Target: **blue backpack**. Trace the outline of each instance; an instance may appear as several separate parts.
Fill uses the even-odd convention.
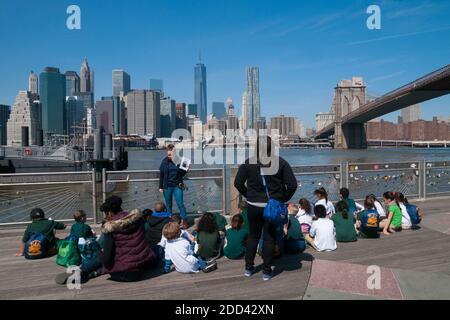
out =
[[[267,221],[278,226],[284,225],[284,224],[288,223],[288,212],[286,204],[274,199],[270,198],[268,188],[263,174],[261,169],[261,175],[266,194],[268,198],[268,202],[264,210],[263,214],[263,218]]]
[[[373,209],[371,210],[365,210],[362,215],[361,222],[361,228],[365,230],[378,230],[379,226],[379,215],[377,211]]]
[[[420,224],[421,220],[417,209],[417,206],[410,204],[405,204],[405,206],[410,217],[412,225],[416,225]]]
[[[45,257],[47,253],[49,244],[48,240],[44,235],[40,233],[35,233],[37,234],[33,234],[31,238],[26,242],[25,246],[24,255],[26,259],[39,259]]]

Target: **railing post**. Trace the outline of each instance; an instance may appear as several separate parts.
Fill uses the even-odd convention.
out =
[[[227,187],[226,178],[226,165],[224,165],[222,169],[222,183],[223,187],[222,196],[222,215],[226,215],[227,213],[227,207],[226,198],[227,190],[226,185]]]
[[[106,200],[106,189],[107,183],[106,168],[103,168],[102,171],[102,202],[105,202]]]
[[[96,174],[95,169],[96,168],[92,169],[92,200],[93,210],[94,220],[94,224],[98,224],[97,205],[97,197],[96,178]]]
[[[420,194],[419,192],[419,197],[423,199],[426,199],[426,172],[427,168],[426,164],[426,160],[423,160],[419,162],[419,188]]]

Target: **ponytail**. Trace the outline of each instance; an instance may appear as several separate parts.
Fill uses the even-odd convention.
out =
[[[348,213],[347,209],[343,209],[342,214],[342,215],[344,219],[348,219]]]
[[[336,211],[337,212],[341,213],[343,218],[346,219],[348,219],[348,210],[349,210],[348,206],[346,202],[341,200],[341,201],[338,202],[335,207]]]

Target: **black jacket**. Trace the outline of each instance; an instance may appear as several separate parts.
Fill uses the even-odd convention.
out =
[[[145,237],[148,242],[151,246],[156,245],[160,242],[162,235],[162,230],[165,225],[170,221],[170,218],[166,217],[160,217],[150,216],[147,221],[149,225],[149,229],[146,232]]]
[[[235,188],[250,202],[255,202],[266,203],[268,200],[264,187],[260,173],[260,164],[249,164],[254,163],[247,159],[246,162],[239,167],[234,183]],[[274,175],[265,175],[265,178],[269,191],[270,198],[272,198],[282,202],[288,202],[295,193],[298,185],[297,181],[290,166],[283,158],[279,157],[279,167],[278,172]]]
[[[166,157],[162,160],[159,170],[160,171],[159,182],[159,189],[164,189],[168,187],[168,174],[169,162],[174,162]],[[177,178],[178,180],[178,184],[182,184],[183,182],[183,178],[186,174],[185,170],[179,168],[179,165],[177,165],[178,169],[178,174]]]

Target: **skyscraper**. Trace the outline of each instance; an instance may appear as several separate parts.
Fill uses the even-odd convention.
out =
[[[126,99],[127,120],[128,134],[133,135],[133,134],[142,135],[151,135],[154,137],[160,137],[160,93],[156,91],[146,90],[132,90],[127,94]]]
[[[217,119],[221,119],[225,118],[226,114],[225,105],[223,102],[212,102],[212,109],[213,117],[214,115]]]
[[[247,111],[247,91],[244,91],[243,95],[242,96],[242,106],[241,119],[241,123],[240,128],[245,130],[249,128],[248,114]]]
[[[195,103],[197,107],[198,116],[202,122],[202,123],[206,123],[207,117],[207,93],[206,72],[206,68],[204,64],[200,63],[195,65],[194,74],[194,93]]]
[[[86,57],[85,57],[82,64],[80,71],[80,92],[93,92],[93,73],[92,73],[90,68]]]
[[[160,131],[161,137],[167,137],[165,138],[171,137],[173,131],[176,127],[176,104],[175,100],[170,99],[170,97],[166,97],[161,99],[160,106]]]
[[[74,96],[76,92],[80,92],[80,78],[76,72],[74,71],[68,71],[65,73],[66,83],[66,96]]]
[[[113,107],[113,116],[112,120],[114,132],[110,132],[115,135],[122,134],[126,134],[126,129],[125,131],[126,126],[125,121],[125,113],[126,113],[124,100],[117,96],[111,96],[109,97],[103,97],[102,96],[101,101],[109,101],[112,103]]]
[[[420,119],[421,115],[421,109],[420,104],[416,104],[409,107],[405,108],[401,110],[401,115],[403,123],[407,123],[416,121]]]
[[[44,137],[48,134],[65,134],[66,130],[66,111],[65,107],[66,87],[66,79],[64,75],[60,73],[58,68],[50,67],[46,67],[39,77],[39,85],[40,99],[42,107],[42,128],[44,132]]]
[[[6,145],[7,143],[7,124],[10,114],[10,106],[8,105],[0,105],[0,145]]]
[[[114,111],[114,102],[111,98],[110,100],[103,99],[101,100],[96,102],[95,106],[96,112],[97,128],[103,127],[105,131],[105,133],[109,134],[113,133]]]
[[[162,92],[164,91],[163,86],[163,80],[159,79],[150,79],[150,90],[152,90]]]
[[[125,96],[130,90],[131,86],[131,82],[130,75],[122,69],[117,69],[119,70],[113,70],[112,73],[112,77],[113,95],[118,97],[121,96],[121,92],[122,92],[122,96]]]
[[[189,115],[198,116],[198,114],[197,109],[198,109],[196,104],[188,104],[188,117]]]
[[[30,93],[38,94],[38,78],[37,74],[36,74],[32,71],[31,70],[28,80],[28,91],[32,92]]]
[[[29,91],[19,91],[17,96],[8,121],[7,124],[7,145],[21,145],[22,137],[22,127],[28,127],[29,140],[32,146],[36,144],[38,131],[41,128],[40,123],[40,116],[39,103],[35,101],[36,94],[33,94]]]
[[[186,108],[186,104],[184,103],[176,103],[176,129],[182,128],[183,129],[187,129],[187,123]]]
[[[259,67],[247,67],[246,72],[246,95],[245,99],[246,105],[246,120],[248,128],[254,128],[260,117],[260,102],[259,79]]]
[[[87,115],[86,109],[83,105],[83,101],[76,96],[66,96],[66,122],[67,134],[70,135],[84,133],[82,128],[83,124],[83,119],[86,119]]]

